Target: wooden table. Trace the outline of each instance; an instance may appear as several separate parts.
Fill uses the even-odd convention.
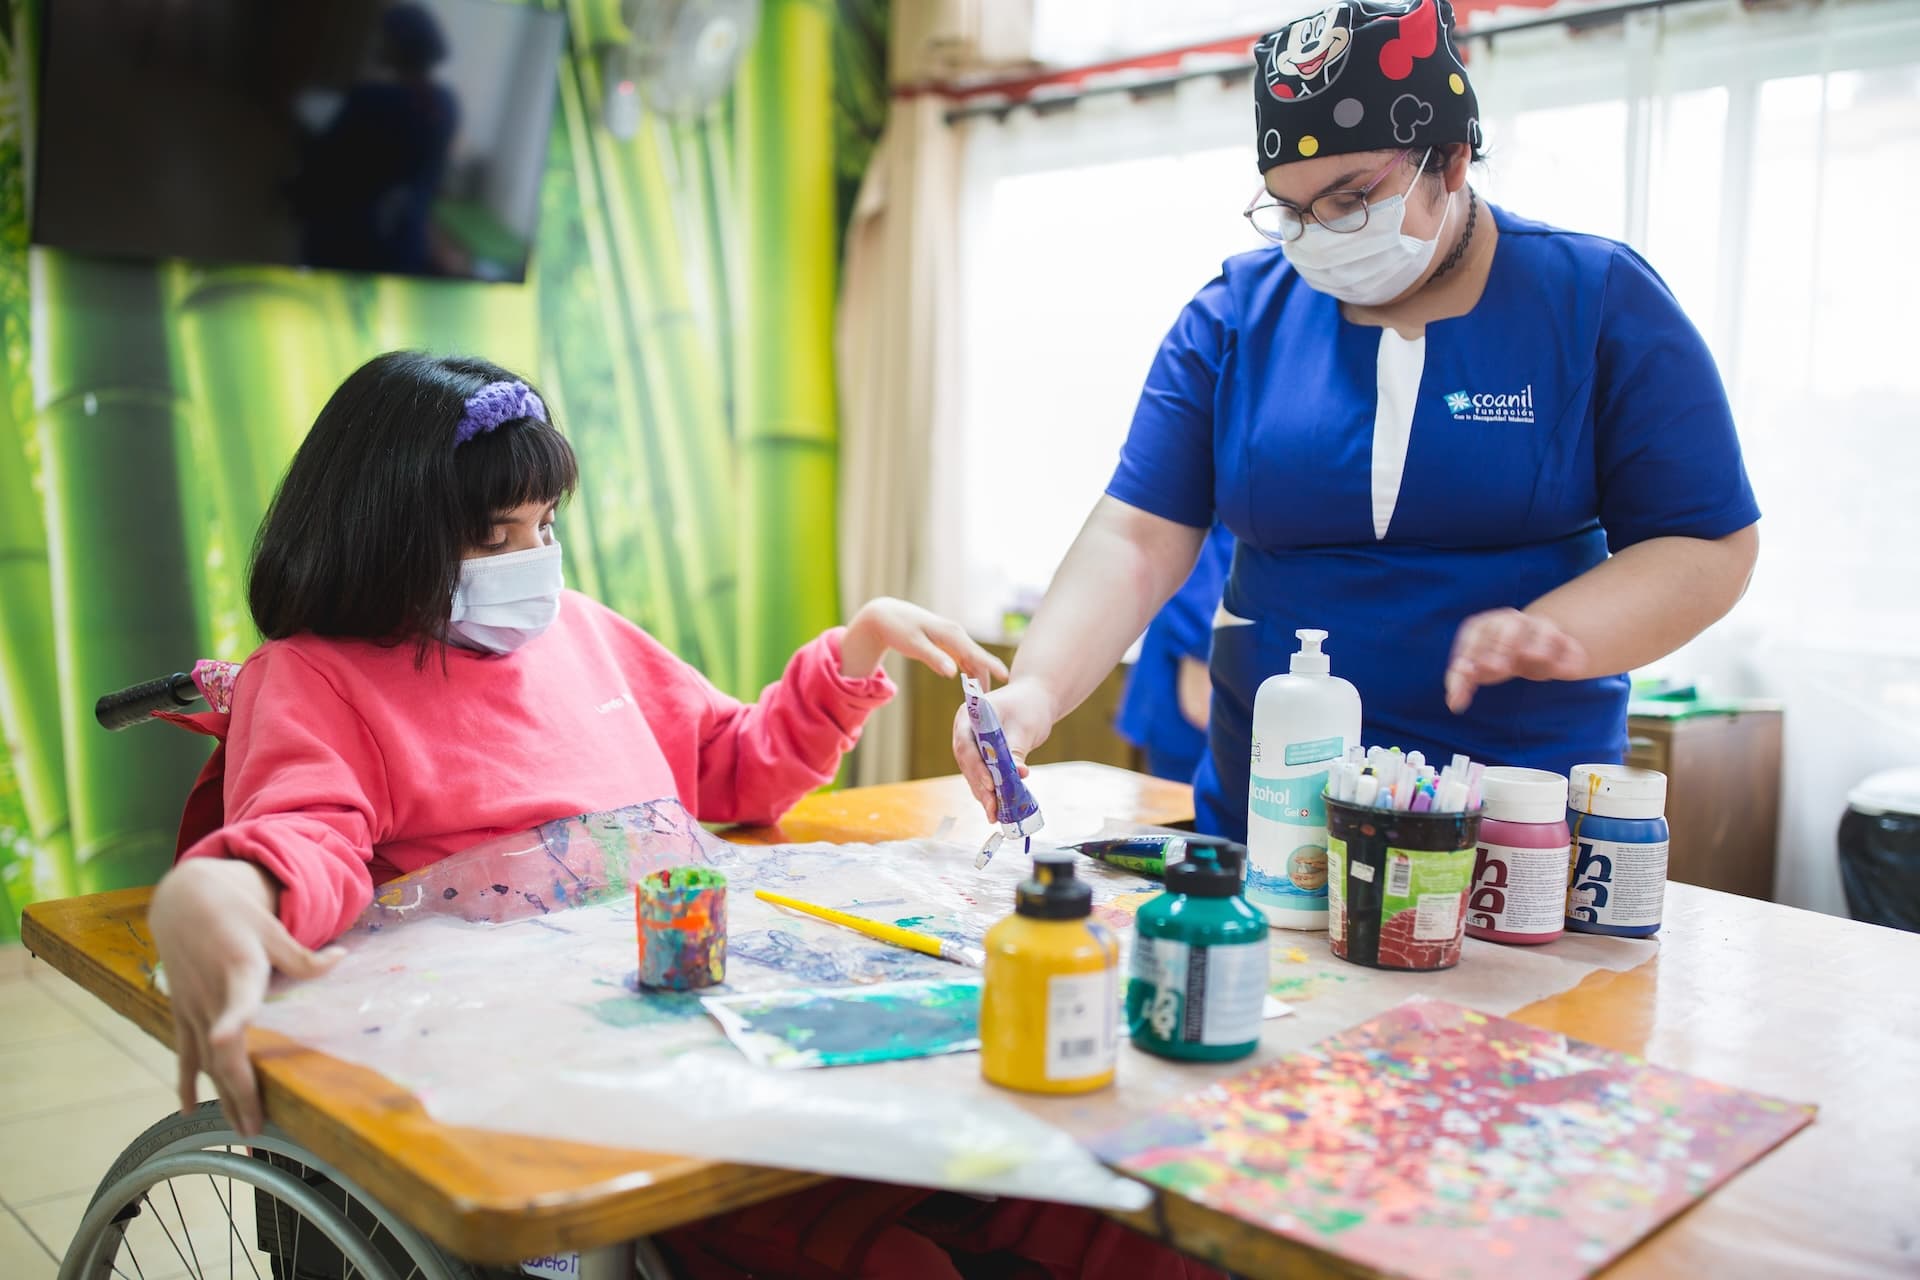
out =
[[[1920,1275],[1920,937],[1673,884],[1658,957],[1627,973],[1596,972],[1576,988],[1518,1011],[1518,1019],[1728,1083],[1821,1106],[1815,1124],[1627,1256],[1609,1276]],[[251,1041],[270,1117],[293,1137],[453,1252],[480,1261],[506,1262],[565,1249],[590,1250],[810,1185],[808,1174],[505,1135],[435,1124],[410,1096],[382,1077],[256,1030]],[[167,1005],[146,980],[154,956],[144,921],[150,890],[128,890],[28,907],[22,931],[29,948],[165,1043],[172,1037]],[[935,834],[950,823],[985,825],[957,778],[821,794],[803,803],[778,830],[734,834],[749,842],[860,840]],[[1129,1222],[1186,1250],[1248,1275],[1341,1276],[1365,1273],[1165,1193]],[[1167,824],[1192,816],[1187,789],[1097,765],[1047,765],[1038,780],[1056,824],[1090,826],[1108,818]]]

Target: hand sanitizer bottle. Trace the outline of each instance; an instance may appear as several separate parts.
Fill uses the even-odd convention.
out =
[[[1267,678],[1257,692],[1252,726],[1248,835],[1249,862],[1246,895],[1274,927],[1304,929],[1327,928],[1327,832],[1324,796],[1330,765],[1361,739],[1361,700],[1352,683],[1331,675],[1328,656],[1320,649],[1328,632],[1308,629],[1295,632],[1302,646],[1291,658],[1290,673]]]

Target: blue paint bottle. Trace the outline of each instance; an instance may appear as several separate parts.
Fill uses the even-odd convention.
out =
[[[1661,923],[1669,848],[1669,828],[1663,814],[1667,780],[1662,773],[1613,765],[1583,765],[1571,770],[1569,795],[1570,865],[1566,926],[1571,931],[1644,938],[1658,933]]]

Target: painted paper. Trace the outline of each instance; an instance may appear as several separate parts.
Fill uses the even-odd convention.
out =
[[[1370,1270],[1412,1280],[1567,1280],[1588,1276],[1811,1121],[1815,1108],[1748,1093],[1451,1003],[1417,999],[1265,1067],[1201,1090],[1094,1142],[1095,1151],[1123,1170]]]
[[[737,1047],[756,1065],[784,1069],[860,1065],[979,1050],[980,984],[978,978],[884,983],[855,988],[808,988],[755,995],[705,998],[702,1003]]]

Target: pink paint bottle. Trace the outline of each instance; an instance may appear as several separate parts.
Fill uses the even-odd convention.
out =
[[[1568,778],[1533,769],[1499,767],[1486,769],[1482,782],[1486,813],[1480,827],[1474,881],[1467,907],[1465,931],[1470,936],[1499,943],[1538,944],[1554,941],[1563,934],[1568,876],[1570,836],[1567,820]]]

